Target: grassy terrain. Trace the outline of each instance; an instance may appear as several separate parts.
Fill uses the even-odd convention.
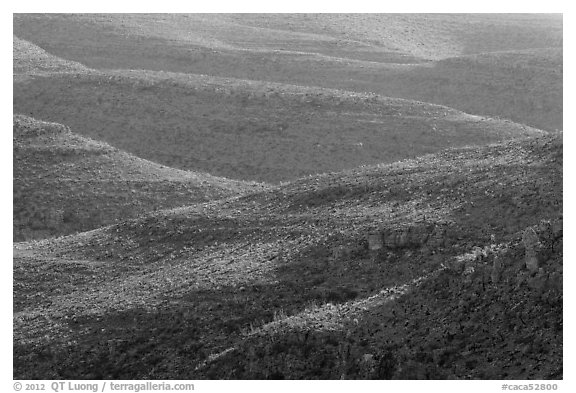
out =
[[[237,195],[254,190],[261,189],[259,185],[218,178],[205,174],[172,169],[130,155],[103,143],[94,141],[72,133],[69,128],[60,124],[44,122],[26,116],[16,115],[13,122],[13,198],[14,218],[13,222],[14,240],[19,241],[60,235],[89,230],[124,219],[135,217],[145,212],[180,206]]]
[[[420,102],[389,98],[369,93],[356,93],[337,90],[205,76],[145,71],[94,72],[37,77],[14,85],[14,111],[69,125],[84,135],[105,142],[143,158],[180,169],[202,170],[215,175],[238,179],[277,182],[312,174],[353,168],[359,165],[394,161],[437,151],[450,146],[478,145],[518,137],[541,134],[539,130],[506,121],[469,115],[449,108]]]
[[[562,172],[562,135],[540,137],[481,147],[453,149],[415,159],[306,178],[256,194],[165,211],[74,236],[14,245],[14,377],[18,379],[247,378],[447,378],[548,379],[561,378],[562,344],[561,259]],[[531,275],[523,267],[523,251],[519,245],[522,230],[548,219],[555,223],[552,250],[542,272]],[[386,231],[433,226],[444,228],[442,242],[387,246],[377,253],[367,251],[366,235],[375,230]],[[486,281],[484,272],[490,273],[488,262],[468,257],[487,249],[506,258],[501,281]],[[474,260],[472,275],[459,274],[453,261]]]
[[[445,105],[476,115],[498,116],[547,130],[562,129],[562,17],[557,15],[379,15],[375,14],[341,15],[138,15],[14,15],[14,33],[61,58],[76,61],[96,69],[138,69],[218,76],[367,92]],[[546,55],[548,49],[556,51],[545,68],[525,64]],[[469,55],[489,56],[489,65]],[[515,67],[520,61],[525,66]]]

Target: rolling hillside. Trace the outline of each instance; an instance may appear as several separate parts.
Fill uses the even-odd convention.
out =
[[[478,147],[451,149],[415,159],[305,178],[255,194],[160,212],[79,235],[14,245],[14,378],[118,379],[279,378],[417,378],[562,379],[562,134]],[[524,254],[530,249],[539,257],[540,269],[526,270]]]
[[[183,54],[190,50],[196,59],[210,51],[223,58],[243,52],[247,55],[280,51],[298,54],[315,54],[343,59],[371,61],[385,63],[400,63],[442,59],[463,55],[492,52],[557,47],[562,47],[562,16],[558,14],[291,14],[34,14],[14,14],[14,34],[23,39],[31,41],[59,57],[75,60],[94,68],[136,68],[131,63],[150,70],[154,63],[153,50],[147,53],[142,49],[146,47],[158,50],[161,45],[165,47],[163,54]],[[173,67],[186,67],[184,62],[178,64],[176,56],[160,56],[165,65],[174,63]],[[163,67],[167,71],[185,71]],[[102,51],[113,56],[103,56]]]
[[[471,113],[497,116],[548,130],[562,130],[563,98],[563,57],[561,48],[552,48],[518,51],[507,51],[457,57],[440,60],[427,67],[417,67],[390,77],[382,93],[391,96],[418,100],[450,106]]]
[[[472,114],[504,118],[547,130],[562,129],[562,15],[517,14],[513,15],[486,14],[472,15],[411,14],[407,15],[363,14],[226,15],[180,14],[52,15],[15,14],[14,19],[14,34],[66,60],[76,61],[96,69],[140,69],[214,76],[340,89],[362,93],[368,92],[449,106]],[[542,51],[557,51],[546,67],[514,66],[528,58],[541,59]],[[478,61],[475,55],[488,56],[490,65]]]
[[[121,220],[136,217],[141,214],[163,208],[169,208],[238,195],[262,188],[257,184],[250,184],[216,177],[201,173],[183,171],[165,167],[133,156],[105,144],[72,133],[69,128],[61,124],[45,122],[17,114],[13,122],[13,198],[14,218],[13,222],[14,240],[19,241],[56,236],[89,230]]]
[[[550,14],[13,14],[13,379],[460,379],[555,380],[563,377],[563,15]]]
[[[86,67],[76,62],[68,61],[48,53],[37,46],[27,41],[20,39],[14,35],[13,40],[13,70],[15,77],[20,76],[34,74],[42,74],[57,73],[74,72],[89,71]]]
[[[415,101],[389,98],[375,94],[205,76],[145,71],[95,71],[88,73],[41,76],[14,85],[14,112],[66,124],[86,136],[103,141],[142,158],[180,169],[199,170],[233,179],[279,182],[312,174],[350,169],[361,165],[395,161],[437,151],[452,146],[478,145],[525,136],[542,134],[542,131],[507,121],[469,115],[449,108]]]

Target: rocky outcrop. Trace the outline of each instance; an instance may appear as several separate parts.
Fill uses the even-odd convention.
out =
[[[390,249],[416,248],[426,246],[433,248],[445,247],[449,245],[447,225],[443,224],[423,223],[425,224],[418,224],[413,226],[397,228],[385,228],[379,231],[368,233],[368,237],[369,250],[378,250],[384,247]]]
[[[489,278],[490,282],[495,285],[511,285],[517,288],[526,285],[536,296],[549,297],[562,293],[562,267],[561,262],[563,234],[562,218],[551,221],[542,221],[537,225],[528,227],[521,232],[514,242],[502,244],[492,244],[483,248],[476,246],[469,252],[444,261],[443,265],[452,272],[463,276],[465,283],[481,277],[482,281]]]
[[[378,231],[373,233],[369,233],[367,238],[368,242],[368,249],[371,251],[377,251],[383,248],[383,240],[381,235]]]
[[[537,272],[553,253],[555,248],[561,248],[563,235],[563,219],[559,219],[552,221],[542,221],[537,225],[526,228],[522,235],[522,242],[525,252],[524,260],[526,269],[532,272]]]

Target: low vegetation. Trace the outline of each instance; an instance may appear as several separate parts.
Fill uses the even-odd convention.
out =
[[[136,71],[116,71],[112,72],[39,77],[15,84],[14,111],[65,124],[86,136],[103,141],[143,158],[179,169],[201,170],[216,175],[235,179],[278,182],[318,173],[350,169],[361,165],[395,161],[437,151],[450,146],[479,145],[517,137],[542,134],[539,130],[506,121],[469,115],[449,108],[420,102],[389,98],[369,93],[357,93],[335,90],[204,76]]]
[[[330,14],[258,15],[52,15],[15,14],[13,33],[55,55],[97,69],[139,69],[214,76],[340,89],[362,93],[366,92],[450,106],[463,111],[479,115],[504,118],[546,130],[562,129],[562,19],[560,15],[503,15],[491,14],[469,15],[396,15],[369,14],[347,15]],[[534,62],[547,57],[546,67],[535,66]],[[489,67],[475,56],[489,58]],[[559,53],[548,57],[547,50]]]
[[[559,221],[562,210],[562,135],[473,148],[454,149],[412,160],[302,179],[261,193],[161,212],[72,237],[18,244],[15,248],[14,327],[14,376],[19,379],[48,378],[194,378],[561,378],[561,295],[556,284],[562,275],[558,229],[542,277],[525,270],[518,238],[525,229],[544,220]],[[444,242],[415,245],[390,244],[375,253],[366,244],[367,233],[425,225],[444,225]],[[480,263],[472,276],[462,275],[452,261],[469,261],[468,255],[483,256],[487,249],[506,256],[501,281],[495,285],[485,280],[493,261]],[[546,283],[546,290],[535,292],[531,289],[539,279]],[[539,337],[528,349],[521,344]],[[486,320],[487,309],[495,320]]]
[[[69,128],[60,124],[40,121],[26,116],[16,115],[13,122],[13,206],[14,210],[13,231],[14,241],[21,241],[62,235],[94,229],[121,220],[135,217],[146,212],[239,195],[244,193],[262,189],[261,185],[228,180],[200,173],[175,170],[129,155],[104,143],[94,141],[72,133]]]
[[[88,69],[79,63],[62,59],[48,53],[37,46],[31,43],[13,36],[13,68],[15,80],[25,79],[24,76],[28,76],[36,74],[42,74],[88,71]]]
[[[13,379],[563,379],[563,253],[562,16],[529,14],[289,14],[175,14],[14,14],[13,83],[14,238],[13,257]]]

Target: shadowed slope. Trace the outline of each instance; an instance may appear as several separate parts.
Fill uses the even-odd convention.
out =
[[[211,356],[195,370],[205,378],[220,379],[480,379],[563,379],[563,282],[562,220],[545,221],[525,229],[538,234],[546,255],[538,272],[531,272],[525,268],[525,249],[520,231],[509,243],[489,245],[481,252],[464,254],[452,259],[462,261],[460,267],[444,268],[405,285],[388,288],[370,297],[337,304],[310,307],[294,315],[278,314],[271,323],[249,331],[241,342]]]
[[[496,315],[497,321],[486,321],[483,307],[498,307],[497,293],[509,293],[517,281],[489,293],[484,304],[476,303],[474,295],[483,284],[474,277],[472,287],[457,284],[465,278],[454,279],[448,290],[458,292],[459,299],[447,294],[434,303],[435,285],[444,288],[443,277],[430,276],[430,285],[421,282],[423,293],[409,299],[410,307],[401,315],[385,289],[407,284],[471,253],[494,246],[511,249],[510,258],[522,264],[517,246],[519,232],[543,219],[555,220],[562,215],[562,135],[529,139],[482,147],[453,149],[407,161],[308,178],[256,194],[161,212],[83,234],[36,243],[20,243],[15,248],[15,377],[20,378],[272,378],[337,378],[344,377],[426,378],[427,361],[418,354],[436,348],[419,346],[427,311],[444,325],[458,327],[457,311],[446,304],[481,307],[468,315],[476,323],[462,334],[485,332],[483,348],[489,348],[507,312],[548,315],[551,325],[539,318],[544,343],[552,348],[547,368],[535,368],[531,358],[501,356],[500,349],[486,349],[487,358],[475,356],[470,360],[489,362],[490,353],[501,362],[488,372],[483,362],[474,375],[460,356],[452,362],[436,362],[438,375],[453,378],[553,378],[558,373],[560,337],[555,330],[562,317],[558,311],[557,292],[548,292],[551,300],[532,308],[527,282],[519,282],[520,288]],[[368,368],[365,376],[357,368],[363,355],[369,352],[378,363],[396,348],[401,359],[422,364],[424,373],[396,369],[396,359],[381,375]],[[350,334],[322,333],[326,312],[331,326],[349,325],[337,310],[351,310],[361,322]],[[526,339],[534,330],[517,318],[508,320],[507,342]],[[292,316],[296,326],[304,319],[306,330],[263,329],[264,335],[256,334],[259,327]],[[386,235],[385,247],[376,253],[368,251],[367,235],[377,230]],[[453,346],[456,353],[473,350],[459,345],[472,343],[459,337]],[[399,325],[394,329],[378,324],[384,314],[388,325]],[[403,323],[411,334],[400,335]],[[318,309],[309,320],[305,311]],[[373,340],[367,330],[379,330]],[[47,353],[49,347],[67,349]],[[417,313],[418,302],[427,308]],[[30,358],[38,367],[29,370]],[[339,305],[335,313],[327,303]],[[411,241],[402,241],[405,232]]]
[[[16,115],[13,121],[13,140],[14,240],[18,241],[67,234],[91,229],[157,209],[186,205],[235,195],[261,188],[257,185],[219,178],[205,174],[188,172],[165,167],[127,154],[105,144],[73,134],[68,127],[59,124],[40,121],[24,116]]]

